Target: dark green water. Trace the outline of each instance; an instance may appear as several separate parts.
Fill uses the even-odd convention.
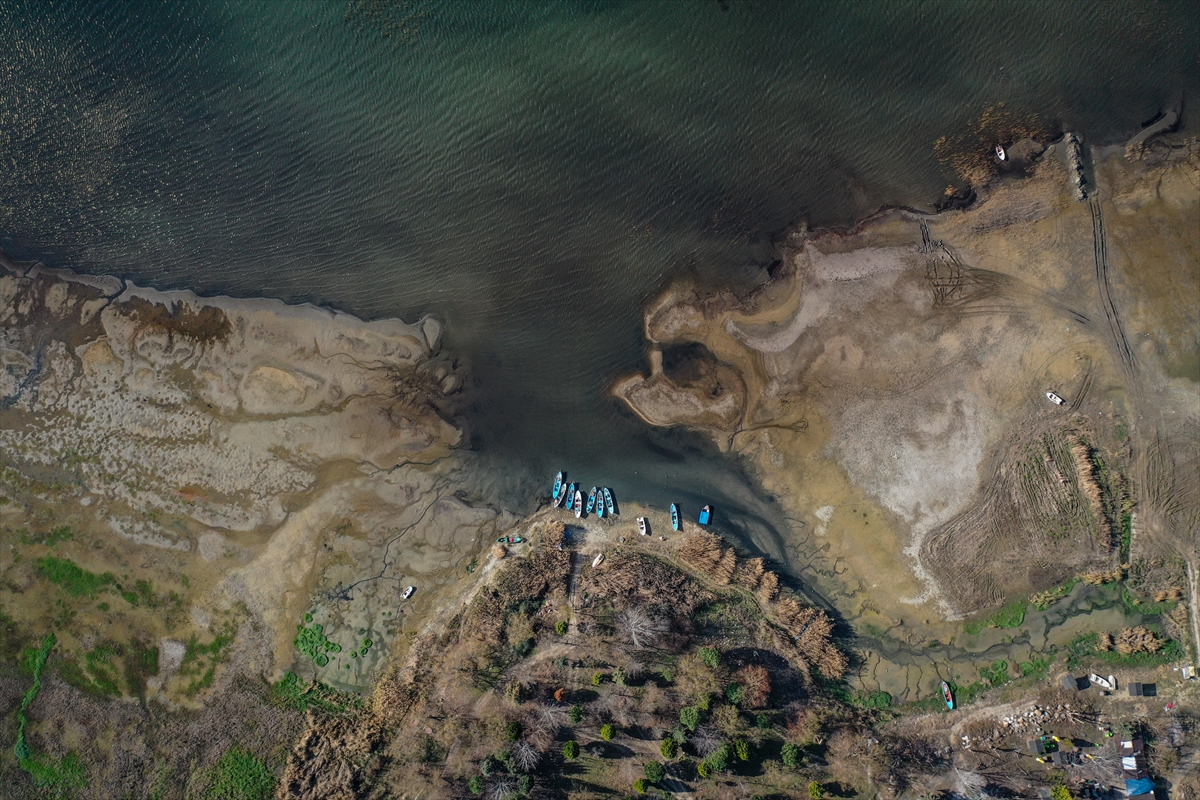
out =
[[[529,501],[539,480],[564,466],[586,483],[607,482],[625,499],[715,498],[729,521],[769,547],[782,520],[727,464],[669,432],[651,432],[603,395],[612,378],[642,366],[640,307],[676,276],[744,288],[764,279],[772,236],[803,217],[818,225],[850,222],[886,203],[928,206],[952,178],[934,158],[933,141],[963,128],[996,103],[1084,133],[1090,141],[1121,141],[1180,92],[1195,107],[1200,26],[1194,4],[1180,3],[552,2],[66,3],[0,1],[5,50],[0,65],[0,245],[11,252],[159,286],[329,304],[368,317],[440,313],[451,323],[449,345],[472,365],[477,401],[471,415],[477,448],[508,469],[496,472],[496,492],[518,505]]]

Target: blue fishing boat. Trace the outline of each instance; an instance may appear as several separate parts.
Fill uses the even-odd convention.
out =
[[[700,510],[698,520],[699,524],[704,525],[710,524],[712,517],[712,506],[707,504]]]
[[[672,503],[670,507],[670,511],[672,526],[675,531],[681,530],[681,519],[678,505],[676,503]]]
[[[559,498],[562,490],[564,474],[561,470],[557,474],[553,487],[552,498],[556,500]]]
[[[605,509],[602,494],[598,492],[597,496],[595,509],[597,517],[601,518],[605,516]]]
[[[582,518],[585,513],[584,506],[586,505],[581,491],[576,490],[574,494],[574,498],[573,502],[577,518]]]
[[[566,496],[566,508],[569,510],[574,508],[575,498],[578,493],[577,488],[575,483],[570,483],[567,489]]]
[[[943,698],[949,710],[953,710],[955,707],[955,702],[950,685],[946,682],[942,680],[941,686]]]
[[[604,487],[602,491],[606,511],[609,516],[615,515],[615,505],[612,493],[608,487]]]
[[[598,489],[594,486],[588,495],[586,509],[587,513],[591,513],[595,510],[597,499]]]

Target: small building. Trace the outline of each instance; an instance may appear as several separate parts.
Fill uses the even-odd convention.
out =
[[[1045,742],[1039,739],[1033,739],[1028,742],[1029,749],[1032,754],[1038,756],[1045,755],[1048,751],[1047,747]]]
[[[1090,687],[1090,682],[1087,677],[1077,678],[1072,675],[1067,675],[1062,677],[1061,681],[1064,687],[1072,691],[1081,691]]]
[[[1139,738],[1119,742],[1118,753],[1121,759],[1121,767],[1123,776],[1127,783],[1133,781],[1150,778],[1145,759],[1144,742]],[[1128,792],[1131,796],[1142,792]],[[1149,784],[1153,790],[1153,782]]]
[[[1154,697],[1157,695],[1156,684],[1152,683],[1139,683],[1135,682],[1127,685],[1129,695],[1133,697]]]

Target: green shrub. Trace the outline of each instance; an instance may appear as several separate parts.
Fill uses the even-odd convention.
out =
[[[518,776],[518,792],[523,795],[527,795],[532,791],[533,785],[533,777],[528,774],[522,774]]]
[[[732,682],[727,686],[726,693],[726,698],[731,705],[740,705],[744,694],[744,689],[740,683]]]
[[[605,741],[611,741],[615,735],[615,729],[613,725],[609,724],[603,724],[600,729],[600,736]]]
[[[701,647],[698,652],[701,658],[706,665],[714,669],[718,667],[720,663],[720,652],[717,648],[709,647]]]
[[[598,672],[593,674],[592,679],[592,684],[595,686],[601,686],[604,681],[604,677],[605,677],[603,673]]]
[[[663,780],[666,774],[664,766],[660,762],[654,761],[649,761],[644,766],[644,774],[647,781],[651,784],[657,784]]]
[[[771,720],[769,715],[759,713],[755,719],[757,728],[761,731],[766,731],[771,729]]]
[[[569,709],[568,716],[572,724],[579,724],[583,719],[586,713],[586,709],[580,705],[574,705]]]
[[[626,686],[627,678],[625,671],[621,667],[617,667],[613,673],[613,683],[622,687]]]
[[[566,759],[572,760],[578,757],[580,750],[578,743],[574,740],[568,740],[563,747],[563,754]]]
[[[690,731],[694,731],[699,724],[700,718],[700,710],[694,706],[684,706],[680,712],[680,722]]]
[[[483,778],[478,775],[474,775],[468,782],[468,790],[474,795],[480,795],[484,792],[485,784]]]
[[[1073,796],[1069,789],[1064,785],[1060,784],[1055,786],[1051,790],[1051,800],[1073,800]]]
[[[513,720],[506,725],[506,737],[509,742],[514,742],[519,739],[523,731],[522,725],[519,721]]]
[[[639,778],[634,781],[633,788],[636,793],[640,794],[644,794],[648,787],[647,780],[643,778]]]
[[[710,776],[712,772],[711,768],[707,761],[702,761],[697,766],[697,772],[700,778],[706,778]]]
[[[788,742],[783,745],[781,749],[781,758],[784,765],[792,770],[799,767],[802,761],[802,755],[800,747],[794,743]]]
[[[668,736],[662,741],[660,748],[661,755],[666,759],[674,759],[678,753],[678,745],[672,737]]]
[[[811,800],[822,800],[824,797],[824,790],[820,783],[813,781],[808,785],[808,795]]]
[[[721,772],[727,770],[733,756],[732,749],[728,743],[722,743],[706,760],[713,772]]]
[[[483,777],[490,777],[499,769],[500,765],[494,755],[489,754],[482,759],[480,763],[480,772]]]
[[[751,749],[749,743],[744,740],[737,740],[734,745],[734,751],[738,760],[745,762],[750,760],[751,754]]]
[[[562,636],[566,634],[570,625],[567,620],[560,620],[555,623],[554,629],[557,635]]]

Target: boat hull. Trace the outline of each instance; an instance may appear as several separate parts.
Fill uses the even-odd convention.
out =
[[[611,492],[609,488],[605,487],[602,491],[606,511],[609,516],[615,515],[615,503]]]
[[[560,496],[562,492],[564,473],[560,471],[557,473],[552,492],[552,498],[557,500]]]
[[[677,505],[673,503],[670,510],[672,527],[675,531],[679,531],[681,527],[681,522],[679,510]]]

